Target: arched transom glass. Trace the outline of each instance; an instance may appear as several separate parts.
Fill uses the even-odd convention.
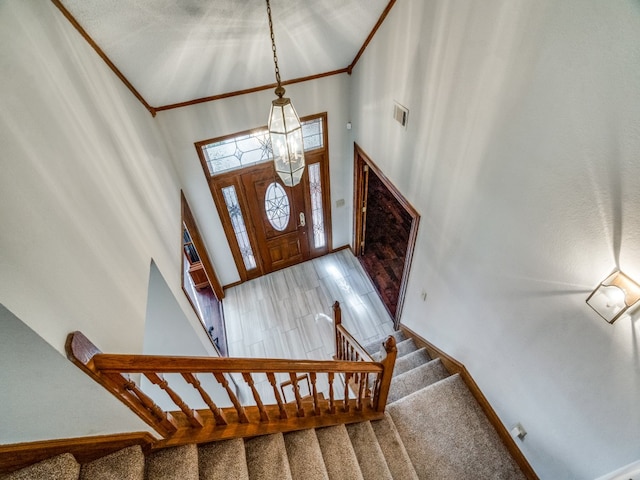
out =
[[[265,195],[265,210],[269,221],[274,228],[279,231],[283,231],[288,225],[290,217],[290,208],[289,199],[285,190],[280,184],[273,182],[267,188]]]

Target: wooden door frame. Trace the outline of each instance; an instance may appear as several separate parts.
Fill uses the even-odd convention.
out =
[[[364,232],[366,228],[366,215],[362,208],[366,206],[365,166],[369,168],[380,180],[399,203],[411,218],[410,230],[399,293],[394,320],[394,329],[399,329],[401,315],[404,303],[411,265],[416,242],[420,216],[416,210],[370,158],[358,144],[354,142],[354,194],[353,252],[358,259],[363,253]]]
[[[266,273],[262,260],[262,256],[255,232],[257,226],[252,224],[252,218],[242,209],[243,219],[247,228],[247,233],[256,263],[256,269],[246,270],[243,259],[237,244],[236,236],[230,221],[228,212],[220,188],[233,185],[241,207],[247,206],[246,193],[240,179],[240,175],[243,169],[238,169],[212,175],[209,171],[202,149],[205,145],[251,132],[257,129],[252,129],[246,131],[201,141],[194,144],[219,216],[229,246],[240,277],[240,283],[259,277]],[[328,127],[328,118],[327,111],[300,118],[302,122],[321,118],[323,126],[323,147],[305,152],[307,158],[305,170],[316,161],[308,161],[312,159],[316,160],[321,164],[320,173],[323,201],[323,216],[326,239],[326,248],[314,249],[312,235],[307,234],[310,245],[310,254],[312,259],[333,250],[332,236],[330,170]],[[305,211],[311,213],[311,201],[309,193],[309,186],[308,171],[304,171],[303,181],[305,185],[304,200]]]
[[[225,295],[222,287],[215,272],[214,268],[207,251],[203,240],[198,229],[196,222],[183,191],[181,191],[181,210],[183,226],[187,229],[201,261],[211,288],[218,301],[222,301]],[[184,272],[181,264],[182,275],[184,276]],[[181,282],[184,284],[184,277]]]

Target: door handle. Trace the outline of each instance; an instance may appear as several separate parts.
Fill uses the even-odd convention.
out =
[[[306,225],[306,221],[304,212],[300,212],[299,215],[299,223],[298,227],[305,227]]]

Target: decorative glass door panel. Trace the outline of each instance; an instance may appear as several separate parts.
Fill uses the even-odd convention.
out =
[[[306,222],[299,220],[305,218],[304,188],[302,183],[294,187],[284,187],[276,177],[273,165],[269,163],[263,166],[251,168],[249,172],[241,174],[243,188],[245,189],[249,212],[254,222],[255,232],[264,267],[266,273],[296,264],[309,258],[309,249]]]

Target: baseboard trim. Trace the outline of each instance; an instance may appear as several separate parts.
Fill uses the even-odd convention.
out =
[[[6,474],[24,467],[63,453],[71,452],[79,463],[86,463],[124,448],[135,445],[140,445],[145,452],[150,451],[152,443],[156,441],[155,437],[147,432],[134,432],[131,433],[73,438],[0,445],[0,475]]]
[[[530,480],[539,480],[539,478],[521,451],[508,430],[503,424],[483,393],[464,365],[407,327],[401,324],[400,329],[407,337],[411,337],[419,348],[424,347],[432,358],[440,358],[442,363],[449,373],[453,374],[458,373],[463,380],[478,403],[485,413],[489,421],[494,427],[503,443],[519,466],[526,477]]]

